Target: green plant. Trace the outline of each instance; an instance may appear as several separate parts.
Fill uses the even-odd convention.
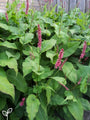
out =
[[[85,98],[90,98],[89,92],[90,90],[90,77],[89,73],[90,69],[90,64],[89,60],[90,56],[90,46],[89,48],[90,42],[90,31],[89,26],[90,22],[88,19],[88,15],[83,13],[79,9],[75,9],[69,13],[65,13],[60,7],[60,10],[57,14],[53,8],[50,13],[47,9],[43,12],[34,12],[33,10],[29,10],[27,15],[24,10],[25,8],[24,2],[21,6],[19,11],[16,9],[18,4],[18,0],[16,0],[10,5],[8,4],[7,8],[8,22],[4,15],[0,18],[0,66],[0,111],[7,108],[12,107],[14,112],[9,116],[11,120],[18,120],[22,119],[29,120],[59,120],[62,118],[66,120],[83,120],[83,114],[84,110],[90,110],[90,104],[88,99]],[[82,52],[83,46],[84,41],[86,41],[87,46],[84,58],[79,61]],[[55,66],[58,58],[60,63],[55,69]],[[0,118],[4,119],[2,115],[0,113]],[[60,54],[62,57],[57,58]],[[60,69],[60,64],[62,65]]]

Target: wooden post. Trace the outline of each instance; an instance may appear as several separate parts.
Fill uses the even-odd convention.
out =
[[[74,9],[76,6],[76,0],[70,0],[70,10]]]
[[[88,1],[86,0],[78,0],[78,4],[77,2],[78,6],[82,12],[85,12],[85,8],[86,10],[85,5],[85,3]]]

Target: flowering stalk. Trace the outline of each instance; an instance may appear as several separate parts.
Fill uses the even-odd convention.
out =
[[[62,83],[58,82],[59,84],[63,86],[66,90],[69,90],[69,88],[68,88],[64,85]]]
[[[38,25],[38,46],[40,49],[41,51],[41,45],[42,41],[41,30],[39,23]]]
[[[6,11],[5,15],[7,23],[8,21],[8,15]]]
[[[64,49],[62,48],[59,54],[57,61],[55,65],[56,70],[57,68],[58,67],[60,66],[62,57],[63,57]]]
[[[83,47],[83,50],[80,56],[80,60],[85,56],[85,52],[87,47],[86,42],[85,40]]]
[[[20,102],[20,106],[22,107],[23,106],[25,101],[25,97],[21,99],[23,100]]]
[[[66,58],[62,64],[61,65],[60,67],[59,65],[59,70],[62,70],[63,65],[64,65],[68,58]]]
[[[25,12],[26,16],[28,14],[29,6],[29,0],[26,0],[26,14]]]

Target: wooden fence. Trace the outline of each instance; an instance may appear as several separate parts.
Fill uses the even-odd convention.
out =
[[[89,10],[90,10],[90,0],[55,0],[57,3],[57,11],[58,9],[58,8],[60,5],[65,8],[65,11],[69,12],[67,11],[71,10],[76,7],[80,8],[81,11],[86,12]]]
[[[48,3],[48,9],[50,5],[50,2],[49,1],[51,1],[51,2],[53,5],[57,4],[56,12],[57,10],[58,12],[59,6],[61,6],[66,9],[64,10],[67,12],[70,10],[74,9],[75,7],[79,7],[81,11],[86,12],[89,10],[90,10],[90,0],[33,0],[29,0],[29,4],[30,8],[37,9],[35,10],[40,10],[44,8],[42,7],[46,4],[44,3]],[[7,10],[5,8],[7,0],[0,0],[0,10],[2,11],[5,10],[3,11]],[[22,2],[20,3],[27,1],[25,0],[19,0]],[[11,2],[14,0],[9,0],[7,1]]]

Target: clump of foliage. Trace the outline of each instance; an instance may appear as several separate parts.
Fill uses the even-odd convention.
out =
[[[25,3],[21,4],[21,5],[18,11],[16,6],[20,3],[16,0],[11,4],[7,4],[7,10],[6,14],[1,16],[0,21],[0,92],[0,111],[5,110],[9,108],[13,108],[13,112],[9,116],[9,120],[59,120],[63,118],[65,120],[83,120],[83,116],[84,110],[90,110],[90,102],[89,104],[90,92],[90,60],[89,62],[90,56],[90,27],[89,29],[90,22],[89,17],[86,13],[82,13],[78,8],[73,10],[69,14],[64,12],[64,10],[60,8],[57,14],[55,11],[55,7],[50,11],[47,10],[45,5],[43,12],[35,11],[31,10],[27,10],[27,14],[25,14]],[[0,119],[4,120],[4,118],[0,112]],[[82,53],[84,57],[80,57]]]

